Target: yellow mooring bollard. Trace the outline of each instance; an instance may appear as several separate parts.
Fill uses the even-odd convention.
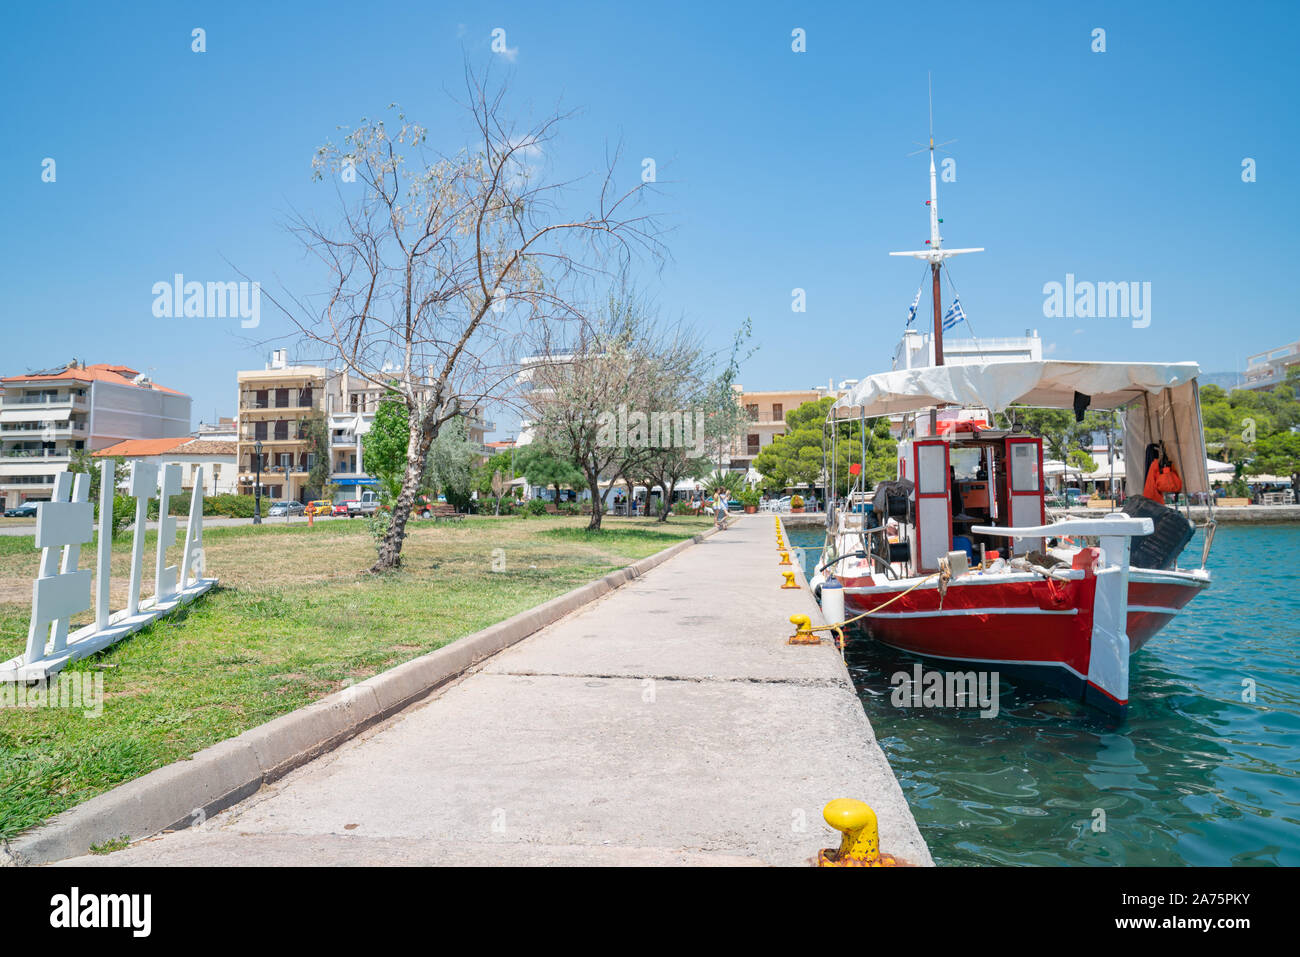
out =
[[[830,801],[824,808],[824,818],[830,826],[842,832],[843,836],[839,849],[825,849],[819,852],[817,867],[884,867],[899,866],[900,862],[892,855],[880,853],[877,817],[873,809],[864,802],[853,799],[842,798]]]
[[[784,582],[781,586],[782,589],[798,589],[799,585],[795,581],[795,576],[793,572],[781,572],[784,578]]]
[[[792,564],[790,561],[789,552],[783,549],[780,551],[781,561],[777,564],[784,566],[788,566]]]
[[[811,631],[811,618],[807,615],[791,615],[789,621],[796,626],[796,633],[788,638],[787,643],[794,645],[811,645],[820,644],[821,640],[817,634]]]

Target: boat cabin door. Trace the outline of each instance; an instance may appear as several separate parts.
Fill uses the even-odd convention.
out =
[[[919,439],[913,442],[913,470],[915,486],[915,525],[914,548],[915,572],[928,573],[938,570],[938,558],[945,557],[952,548],[952,514],[949,457],[949,443],[943,439]]]
[[[1005,484],[999,483],[1005,498],[1001,512],[1005,520],[999,523],[1010,527],[1044,525],[1046,520],[1043,480],[1042,438],[1027,436],[1014,436],[1005,439]],[[1044,542],[1042,538],[1012,540],[1013,554],[1023,554],[1031,550],[1043,550]]]

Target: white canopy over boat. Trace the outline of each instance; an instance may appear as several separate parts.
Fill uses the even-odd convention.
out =
[[[863,379],[834,405],[837,418],[873,417],[911,411],[946,404],[982,407],[997,413],[1016,403],[1043,408],[1072,408],[1076,391],[1090,397],[1090,409],[1106,410],[1124,407],[1143,394],[1156,395],[1167,389],[1195,380],[1200,370],[1195,362],[1160,364],[1047,360],[996,362],[920,367],[877,374]]]
[[[1148,443],[1163,441],[1188,493],[1208,491],[1209,485],[1196,379],[1200,371],[1197,363],[1145,363],[1046,360],[994,362],[921,367],[886,372],[864,378],[832,407],[831,417],[838,419],[867,418],[917,411],[936,406],[953,405],[988,409],[996,414],[1016,403],[1039,408],[1074,409],[1077,395],[1087,396],[1087,410],[1125,410],[1125,446],[1130,449],[1144,449]],[[1146,475],[1125,474],[1129,493],[1140,493]],[[1136,456],[1138,470],[1146,456]]]

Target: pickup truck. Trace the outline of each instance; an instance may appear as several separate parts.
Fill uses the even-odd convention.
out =
[[[352,499],[345,502],[348,518],[373,515],[379,508],[379,498],[372,492],[363,492],[360,499]]]

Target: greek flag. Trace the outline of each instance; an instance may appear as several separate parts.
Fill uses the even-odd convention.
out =
[[[915,297],[908,311],[908,317],[906,325],[910,326],[914,320],[916,315],[922,291],[923,286],[919,286]]]
[[[954,298],[954,302],[943,318],[942,325],[942,329],[946,331],[965,321],[967,317],[962,308],[960,303],[959,298]]]

